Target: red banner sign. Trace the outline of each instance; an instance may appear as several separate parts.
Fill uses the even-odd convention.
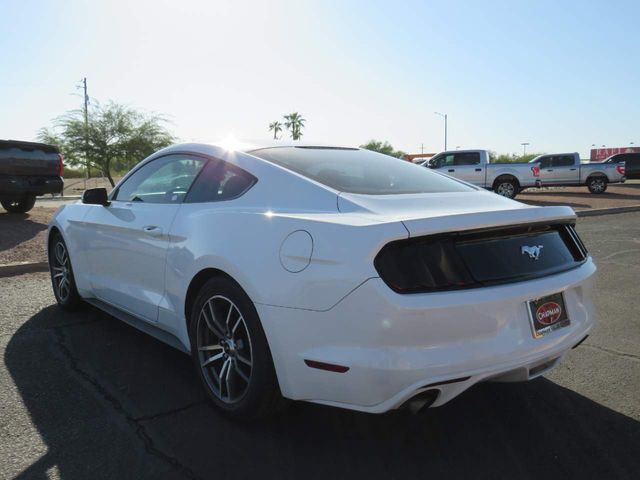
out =
[[[640,147],[619,147],[615,148],[601,148],[591,149],[590,154],[590,161],[600,161],[604,160],[613,155],[621,153],[640,153]]]

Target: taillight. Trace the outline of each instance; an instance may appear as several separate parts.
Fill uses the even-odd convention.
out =
[[[64,162],[63,164],[64,159],[64,155],[62,154],[58,154],[59,160],[59,176],[62,177],[64,172]]]
[[[469,288],[475,283],[457,252],[452,241],[448,240],[425,240],[419,239],[414,241],[399,241],[388,244],[379,252],[374,261],[375,267],[383,281],[392,289],[399,293],[423,292],[465,288]]]
[[[531,168],[532,172],[534,176],[535,177],[539,177],[540,172],[540,168],[538,166],[534,166],[532,167]]]
[[[616,166],[616,170],[617,170],[619,174],[624,175],[625,175],[625,164],[620,164]]]

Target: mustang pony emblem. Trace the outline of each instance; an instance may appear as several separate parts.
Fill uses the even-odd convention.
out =
[[[543,245],[539,245],[537,246],[522,246],[521,249],[521,254],[528,254],[530,259],[536,260],[539,258]]]

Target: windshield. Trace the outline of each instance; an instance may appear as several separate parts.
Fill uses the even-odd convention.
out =
[[[249,153],[265,160],[281,166],[341,192],[376,195],[474,191],[474,188],[453,179],[439,174],[419,165],[393,157],[366,150],[345,148],[297,147],[277,147],[256,150]]]

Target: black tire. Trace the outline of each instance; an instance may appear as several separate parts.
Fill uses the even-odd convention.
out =
[[[267,417],[282,409],[286,404],[280,392],[270,350],[254,304],[240,286],[228,278],[220,276],[209,279],[200,290],[191,310],[189,329],[192,357],[197,374],[211,402],[222,411],[240,419],[253,419]],[[247,363],[250,359],[250,367]]]
[[[508,178],[504,178],[502,179],[497,179],[493,186],[493,191],[497,194],[511,199],[515,198],[519,191],[519,184],[516,179]]]
[[[607,178],[603,176],[596,176],[588,179],[587,182],[587,186],[589,190],[592,194],[600,194],[604,193],[607,189],[608,183]]]
[[[70,258],[67,247],[60,233],[55,232],[49,244],[48,255],[50,273],[54,295],[60,308],[69,311],[77,310],[82,304],[82,300],[77,290]],[[61,251],[66,252],[61,255]],[[64,286],[61,286],[64,282]]]
[[[34,207],[36,200],[36,195],[27,195],[21,199],[5,200],[0,201],[0,202],[5,210],[10,213],[25,213],[29,211]]]

